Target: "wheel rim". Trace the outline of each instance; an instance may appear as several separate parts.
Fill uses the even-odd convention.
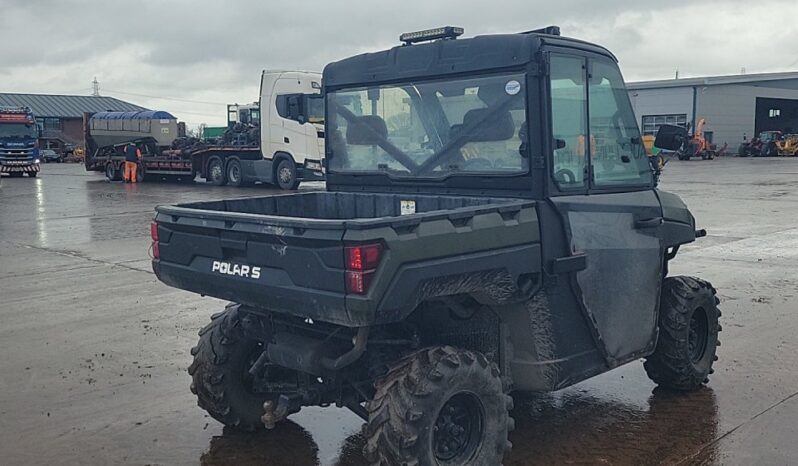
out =
[[[448,400],[439,413],[433,429],[433,446],[436,458],[441,464],[462,464],[470,459],[476,452],[481,442],[484,424],[483,420],[484,416],[481,403],[477,397],[470,393],[459,393]]]
[[[690,354],[692,362],[696,363],[702,359],[706,351],[707,347],[709,330],[707,317],[705,312],[702,308],[698,308],[694,312],[691,318],[689,329],[688,344]]]
[[[284,167],[279,170],[279,178],[281,182],[286,184],[290,182],[292,178],[292,176],[291,171],[289,167]]]
[[[220,164],[216,162],[214,162],[211,166],[210,172],[213,180],[218,180],[222,178],[222,168]]]
[[[229,172],[228,177],[231,183],[238,183],[238,182],[240,178],[240,169],[238,165],[236,164],[231,164]]]

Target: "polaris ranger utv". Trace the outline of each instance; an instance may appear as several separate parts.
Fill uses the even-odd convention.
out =
[[[659,385],[678,390],[694,390],[708,381],[718,342],[718,300],[710,283],[691,277],[668,277],[668,265],[681,246],[702,235],[686,205],[676,196],[656,189],[655,171],[649,163],[615,57],[601,46],[561,37],[556,27],[524,33],[455,39],[463,30],[451,27],[402,35],[405,45],[332,63],[325,67],[327,191],[158,207],[152,230],[155,274],[168,285],[233,302],[202,328],[189,370],[199,405],[223,424],[243,429],[270,428],[304,406],[343,405],[367,421],[365,455],[374,464],[497,465],[510,447],[512,392],[555,391],[642,357],[647,374]],[[682,128],[664,126],[657,137],[657,146],[675,151],[687,136]]]

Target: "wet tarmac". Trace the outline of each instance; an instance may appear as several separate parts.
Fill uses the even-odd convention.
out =
[[[272,433],[241,434],[225,429],[196,406],[186,371],[197,331],[224,303],[166,287],[156,280],[148,264],[149,224],[155,204],[257,195],[273,192],[261,187],[242,189],[182,184],[148,183],[136,185],[113,184],[75,164],[49,164],[37,179],[2,179],[0,197],[0,464],[170,464],[363,465],[361,420],[347,411],[335,408],[303,410]],[[557,393],[516,399],[514,446],[504,465],[551,464],[775,464],[798,464],[798,182],[798,159],[730,159],[668,163],[661,188],[681,194],[709,236],[682,250],[670,269],[675,274],[694,274],[710,280],[718,288],[723,312],[720,357],[708,388],[679,396],[654,388],[638,361]]]

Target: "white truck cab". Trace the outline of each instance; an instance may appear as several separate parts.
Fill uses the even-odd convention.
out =
[[[261,139],[262,154],[269,167],[263,167],[274,175],[274,183],[285,189],[293,189],[302,181],[324,180],[322,164],[324,153],[324,103],[321,93],[321,74],[316,72],[296,71],[274,71],[266,70],[262,72],[260,97]]]

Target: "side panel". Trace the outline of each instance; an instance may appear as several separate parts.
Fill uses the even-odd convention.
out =
[[[348,295],[346,300],[347,310],[352,321],[383,323],[399,321],[412,312],[418,303],[428,298],[463,293],[484,293],[488,300],[500,301],[509,299],[517,290],[519,279],[534,281],[540,274],[540,237],[538,221],[534,207],[507,206],[495,211],[432,220],[414,224],[397,219],[392,226],[363,230],[347,230],[343,240],[356,243],[367,243],[379,239],[384,242],[386,250],[382,264],[375,274],[369,294],[364,296]]]
[[[663,252],[659,232],[662,222],[662,209],[654,190],[628,193],[560,197],[552,199],[566,223],[572,250],[586,254],[587,268],[576,273],[576,281],[584,309],[595,323],[598,338],[603,345],[609,365],[617,365],[649,352],[656,342],[658,301],[663,269]]]

